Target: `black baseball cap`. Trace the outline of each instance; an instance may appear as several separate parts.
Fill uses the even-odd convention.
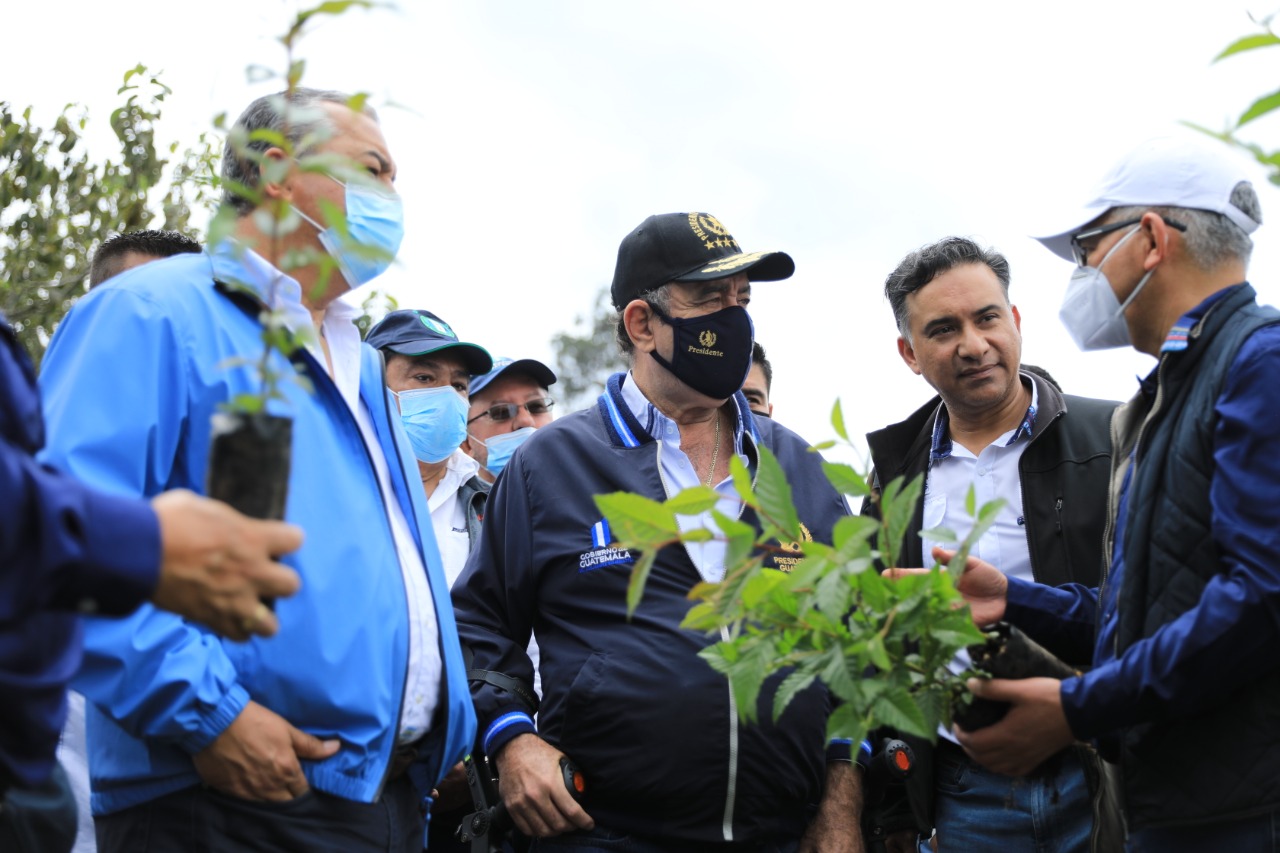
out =
[[[778,251],[744,253],[726,227],[716,217],[700,212],[652,215],[625,237],[620,245],[611,291],[613,305],[619,311],[641,294],[672,282],[693,282],[714,280],[745,272],[752,281],[774,281],[789,278],[794,272],[794,262],[786,253]]]
[[[391,312],[369,330],[365,341],[377,349],[408,356],[417,356],[449,348],[454,349],[471,375],[486,374],[492,370],[493,365],[491,355],[482,347],[473,343],[461,342],[449,324],[431,312],[423,310],[405,309]]]

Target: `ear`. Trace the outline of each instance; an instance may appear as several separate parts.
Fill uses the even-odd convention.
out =
[[[291,179],[295,171],[291,168],[282,181],[265,182],[262,187],[262,192],[267,199],[276,199],[291,200],[293,195]],[[284,150],[278,147],[270,147],[263,154],[264,159],[279,163],[287,160],[288,156]]]
[[[1169,242],[1171,230],[1166,224],[1161,216],[1153,212],[1147,212],[1142,218],[1141,225],[1145,233],[1149,234],[1151,245],[1143,259],[1143,265],[1144,271],[1150,271],[1169,256],[1170,252]]]
[[[906,364],[915,374],[920,375],[922,371],[919,367],[914,350],[909,341],[904,337],[900,336],[897,343],[900,356]]]
[[[774,409],[773,403],[769,403],[768,406],[768,412],[770,417],[772,417]]]
[[[1020,313],[1016,305],[1010,303],[1010,309],[1011,315],[1013,319],[1015,327],[1021,335],[1020,320]]]
[[[645,301],[640,299],[634,299],[623,310],[623,321],[627,332],[637,352],[650,352],[656,349],[655,328],[658,321],[653,311]]]

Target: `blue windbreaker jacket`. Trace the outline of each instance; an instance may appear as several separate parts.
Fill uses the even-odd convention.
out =
[[[89,732],[94,813],[109,813],[200,782],[190,758],[224,731],[251,698],[318,738],[341,738],[343,748],[329,760],[302,763],[311,786],[345,798],[370,802],[382,791],[393,750],[407,672],[409,624],[403,578],[377,476],[356,421],[327,372],[303,349],[294,358],[314,390],[286,381],[279,412],[294,418],[292,468],[286,519],[305,530],[304,546],[283,560],[301,573],[302,591],[277,603],[280,634],[239,644],[221,640],[202,627],[147,606],[125,621],[86,620],[84,668],[74,685],[90,699]],[[234,395],[258,391],[252,364],[262,349],[258,310],[251,296],[232,297],[214,281],[242,281],[263,289],[228,245],[209,253],[174,257],[133,269],[84,297],[61,324],[46,356],[41,381],[51,436],[46,459],[92,485],[122,494],[151,495],[173,487],[203,492],[212,414]],[[363,346],[359,391],[373,418],[398,501],[413,531],[428,572],[444,660],[440,710],[412,776],[420,786],[430,786],[466,753],[474,737],[474,723],[449,597],[413,455],[398,419],[391,416],[378,353]],[[275,352],[271,368],[287,376],[295,366]]]

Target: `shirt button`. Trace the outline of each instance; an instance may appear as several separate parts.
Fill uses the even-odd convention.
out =
[[[986,476],[989,472],[988,468],[983,467],[978,469],[977,472],[979,476]]]

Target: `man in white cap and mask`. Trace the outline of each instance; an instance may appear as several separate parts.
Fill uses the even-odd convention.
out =
[[[956,734],[970,755],[993,770],[1019,775],[1076,739],[1095,739],[1104,757],[1121,766],[1130,851],[1277,850],[1280,793],[1280,622],[1280,404],[1280,311],[1259,304],[1245,274],[1261,210],[1245,169],[1222,148],[1184,139],[1159,139],[1144,144],[1117,164],[1089,203],[1067,226],[1040,242],[1076,265],[1060,316],[1082,350],[1129,346],[1158,358],[1158,365],[1112,422],[1113,464],[1106,544],[1107,566],[1100,588],[1040,586],[1012,579],[977,560],[970,561],[960,584],[980,625],[1005,618],[1063,657],[1091,647],[1093,667],[1072,679],[970,682],[977,695],[1013,703],[1004,721],[980,731]]]

